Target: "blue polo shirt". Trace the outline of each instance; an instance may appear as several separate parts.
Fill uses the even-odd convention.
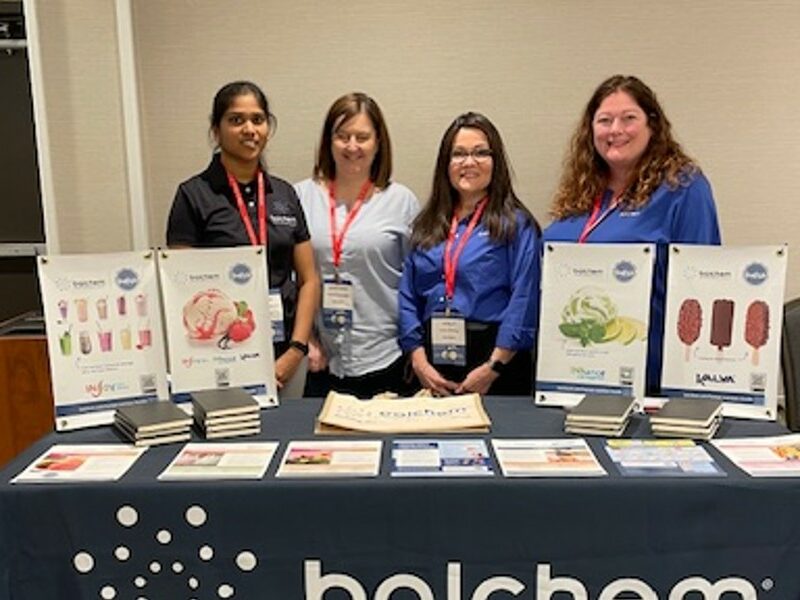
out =
[[[630,211],[622,205],[612,212],[593,229],[586,239],[586,243],[656,243],[657,247],[651,302],[646,388],[648,395],[657,394],[660,388],[668,258],[667,246],[672,243],[683,243],[719,245],[721,240],[716,209],[710,184],[704,175],[698,172],[692,175],[674,190],[666,183],[662,183],[644,206]],[[582,233],[590,214],[554,221],[543,233],[543,241],[555,241],[576,242]],[[601,214],[611,200],[612,195],[609,189],[604,195]]]
[[[465,245],[457,265],[454,297],[451,308],[470,321],[494,323],[499,326],[495,345],[510,350],[527,350],[532,348],[536,318],[538,311],[539,257],[539,236],[537,226],[518,211],[515,236],[508,242],[494,242],[483,222],[478,224]],[[443,261],[445,241],[429,249],[416,248],[406,259],[399,289],[399,341],[404,353],[425,345],[425,324],[435,312],[445,311],[446,305]],[[471,215],[461,220],[457,228],[456,241],[463,235]]]

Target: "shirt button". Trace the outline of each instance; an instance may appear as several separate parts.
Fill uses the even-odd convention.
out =
[[[251,188],[248,186],[246,186],[245,189],[245,193],[249,193],[251,192]]]

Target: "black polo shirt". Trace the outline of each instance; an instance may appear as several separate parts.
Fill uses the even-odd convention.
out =
[[[188,179],[178,186],[168,220],[166,236],[168,246],[227,247],[251,244],[238,210],[235,198],[229,187],[226,172],[216,152],[205,171]],[[265,174],[268,235],[268,264],[270,288],[280,288],[283,301],[286,338],[291,337],[297,305],[297,285],[292,275],[294,271],[293,251],[295,244],[310,240],[310,236],[304,214],[293,187],[282,179]],[[239,184],[254,230],[258,232],[257,201],[257,184],[255,179],[247,184]]]

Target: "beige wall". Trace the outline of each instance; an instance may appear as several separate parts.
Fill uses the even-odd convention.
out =
[[[638,74],[656,90],[682,142],[708,173],[716,194],[726,244],[769,244],[786,241],[791,245],[787,297],[800,296],[800,239],[794,168],[800,161],[800,76],[794,63],[800,52],[800,3],[795,0],[618,1],[538,0],[491,2],[436,0],[381,1],[132,0],[140,96],[146,192],[151,244],[163,244],[165,220],[176,184],[204,167],[210,155],[206,124],[214,91],[230,79],[251,78],[265,87],[280,122],[270,146],[267,157],[274,173],[292,181],[308,176],[323,116],[332,99],[356,88],[377,97],[389,121],[396,157],[395,177],[425,198],[439,137],[452,118],[469,108],[487,113],[502,130],[516,171],[518,192],[543,223],[567,139],[581,109],[597,82],[616,72]],[[130,225],[124,204],[125,172],[112,2],[108,0],[39,0],[43,33],[42,45],[59,202],[58,220],[64,247],[90,251],[122,249],[130,244]]]

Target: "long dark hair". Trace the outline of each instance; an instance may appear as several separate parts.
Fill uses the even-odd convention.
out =
[[[511,170],[502,139],[497,129],[487,117],[479,113],[467,112],[456,118],[446,130],[441,141],[433,177],[432,188],[429,200],[414,221],[411,242],[413,247],[430,248],[447,239],[453,215],[459,200],[459,195],[450,182],[449,173],[453,143],[458,132],[464,128],[477,129],[485,134],[493,155],[492,177],[488,188],[489,200],[482,218],[492,240],[498,242],[511,240],[516,235],[516,220],[518,211],[539,229],[539,224],[513,191]]]
[[[392,166],[391,144],[387,127],[382,113],[376,101],[366,94],[359,92],[353,92],[340,97],[333,103],[328,112],[324,122],[313,175],[316,180],[324,179],[328,181],[336,180],[336,167],[331,147],[334,134],[339,127],[353,117],[361,113],[366,114],[370,120],[376,132],[377,150],[370,168],[370,178],[378,188],[385,189],[391,180]]]

